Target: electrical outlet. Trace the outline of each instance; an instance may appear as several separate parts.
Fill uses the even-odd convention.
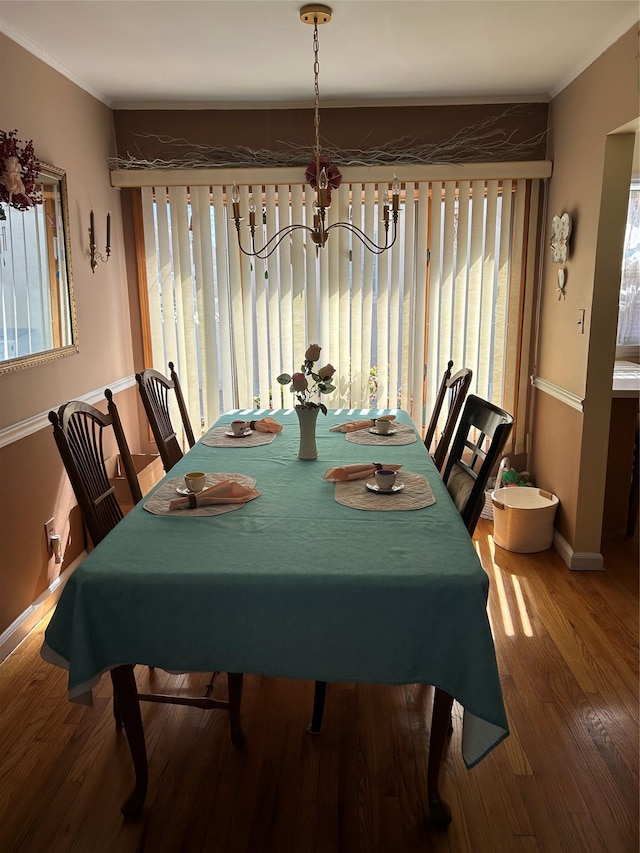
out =
[[[49,553],[51,553],[52,545],[51,540],[55,533],[55,518],[53,517],[44,523],[47,549]]]

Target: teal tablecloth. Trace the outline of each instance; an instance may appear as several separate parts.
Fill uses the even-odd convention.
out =
[[[328,681],[433,684],[451,694],[465,709],[463,756],[470,767],[507,735],[507,724],[486,608],[488,583],[469,536],[422,442],[384,449],[355,445],[328,427],[361,416],[361,410],[320,413],[317,430],[318,460],[297,460],[299,430],[295,411],[267,412],[285,425],[283,431],[267,446],[220,448],[198,444],[169,472],[172,477],[194,470],[243,473],[255,477],[261,496],[236,511],[217,516],[196,518],[152,515],[139,504],[79,566],[68,581],[46,633],[43,657],[68,668],[70,696],[81,702],[102,672],[122,663],[140,663],[170,670],[200,671],[219,670]],[[328,467],[358,462],[402,463],[405,469],[426,475],[437,499],[434,505],[417,511],[373,512],[350,509],[334,501],[334,484],[321,478]],[[239,413],[228,413],[217,424],[230,422]],[[400,422],[411,423],[405,413],[398,412]]]

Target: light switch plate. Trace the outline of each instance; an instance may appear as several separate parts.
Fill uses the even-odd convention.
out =
[[[55,533],[55,518],[53,517],[44,523],[47,549],[50,554],[52,547],[51,544],[51,538]]]

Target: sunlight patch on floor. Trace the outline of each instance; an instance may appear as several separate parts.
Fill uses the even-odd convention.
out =
[[[489,549],[491,561],[491,570],[493,577],[493,587],[497,596],[505,635],[511,637],[515,636],[514,614],[512,614],[504,578],[507,573],[503,573],[495,560],[495,543],[492,535],[487,533],[487,544]],[[515,574],[509,574],[517,607],[517,617],[522,629],[522,633],[527,637],[533,637],[533,630],[520,580]],[[480,552],[479,543],[476,539],[474,544],[480,558]],[[491,629],[495,639],[493,624],[490,619]]]
[[[488,539],[491,555],[491,564],[493,572],[494,587],[497,593],[505,634],[511,637],[515,633],[502,575],[494,560],[495,550],[492,537],[488,535]],[[479,546],[476,541],[476,548]]]

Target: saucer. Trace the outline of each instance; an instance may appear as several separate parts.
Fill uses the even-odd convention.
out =
[[[177,493],[184,496],[187,496],[191,494],[197,494],[200,492],[193,491],[185,487],[177,487],[176,490]],[[209,487],[206,484],[201,491]]]
[[[240,434],[236,434],[231,430],[225,431],[225,435],[230,437],[237,438],[245,437],[251,434],[252,430],[248,427],[244,432]]]
[[[373,434],[375,435],[384,436],[389,435],[389,436],[393,435],[398,431],[395,429],[389,429],[388,433],[383,433],[379,431],[376,427],[371,427],[368,431]]]
[[[381,489],[375,481],[370,481],[366,483],[366,488],[371,491],[376,493],[383,494],[393,494],[402,491],[405,487],[405,483],[397,483],[393,485],[391,489]]]

